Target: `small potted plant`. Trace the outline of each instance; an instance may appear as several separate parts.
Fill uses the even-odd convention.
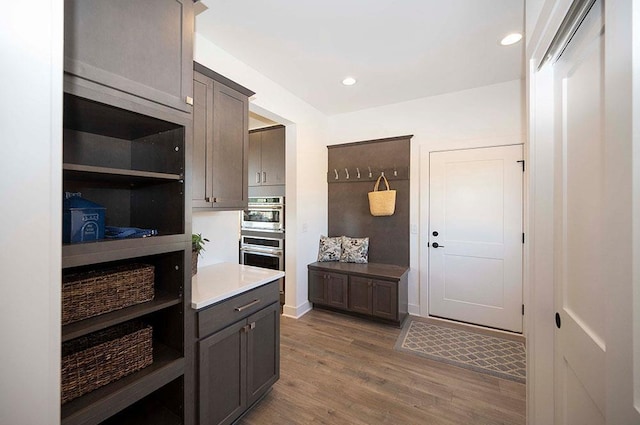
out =
[[[205,251],[204,247],[205,243],[210,241],[206,238],[205,238],[200,234],[192,234],[192,276],[197,274],[197,270],[198,256],[201,255],[201,251]]]

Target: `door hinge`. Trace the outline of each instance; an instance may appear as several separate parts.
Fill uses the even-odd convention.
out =
[[[523,303],[522,305],[522,315],[526,314],[525,313],[525,307]]]
[[[525,169],[525,160],[519,160],[515,162],[521,163],[522,167],[522,170],[524,173]]]
[[[524,245],[525,241],[525,233],[522,233],[522,242]]]

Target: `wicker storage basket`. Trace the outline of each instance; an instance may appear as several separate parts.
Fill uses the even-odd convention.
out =
[[[152,327],[139,322],[126,322],[86,336],[80,337],[62,344],[61,385],[61,400],[63,404],[67,402],[152,364],[153,360],[152,349]]]
[[[67,324],[154,299],[154,266],[142,264],[132,264],[109,269],[72,274],[63,276],[62,295],[62,325]]]

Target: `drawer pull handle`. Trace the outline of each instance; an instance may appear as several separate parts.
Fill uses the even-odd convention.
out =
[[[240,307],[236,307],[235,310],[236,312],[240,312],[255,305],[260,303],[262,301],[259,299],[257,299],[245,305]]]

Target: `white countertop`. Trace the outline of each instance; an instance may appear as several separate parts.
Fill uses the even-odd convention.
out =
[[[229,263],[220,263],[212,265],[198,268],[197,274],[192,277],[192,298],[191,307],[195,309],[200,309],[278,279],[285,276],[285,272],[251,266]]]

